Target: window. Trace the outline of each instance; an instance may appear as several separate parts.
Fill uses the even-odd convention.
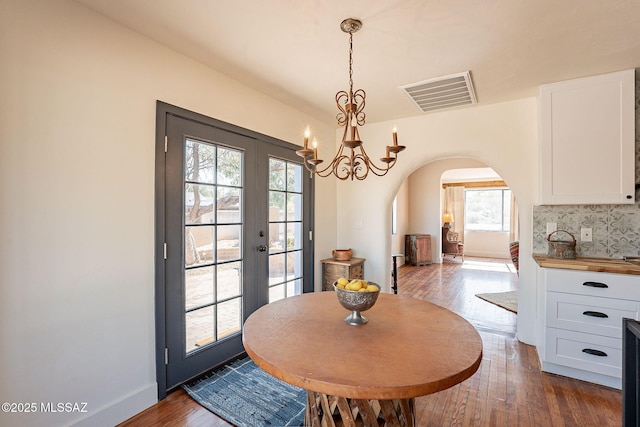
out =
[[[465,231],[485,231],[506,232],[510,231],[511,199],[511,189],[465,189]]]

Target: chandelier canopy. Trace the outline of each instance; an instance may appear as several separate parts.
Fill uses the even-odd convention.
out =
[[[347,18],[339,25],[342,31],[349,34],[349,91],[339,91],[335,97],[338,113],[336,117],[338,125],[344,129],[341,144],[333,159],[324,169],[318,167],[324,162],[317,156],[317,140],[313,139],[313,150],[307,146],[310,136],[310,130],[307,125],[304,137],[304,148],[295,152],[303,158],[305,167],[311,172],[321,177],[326,177],[332,174],[341,180],[353,179],[364,180],[370,172],[378,176],[383,176],[396,164],[397,154],[407,148],[397,144],[397,131],[394,127],[392,135],[393,145],[386,146],[386,155],[379,160],[383,163],[380,167],[370,159],[365,150],[359,134],[358,127],[365,125],[365,115],[364,111],[366,95],[364,89],[353,90],[353,34],[362,28],[362,23],[359,19]]]

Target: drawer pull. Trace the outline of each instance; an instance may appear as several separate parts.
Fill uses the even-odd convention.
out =
[[[608,288],[608,285],[598,282],[597,282],[588,281],[583,283],[583,286],[598,288]]]
[[[608,318],[608,315],[604,313],[595,311],[584,311],[583,314],[584,315],[592,317],[603,318]]]
[[[582,352],[592,355],[601,357],[605,357],[609,356],[604,352],[599,350],[587,348],[585,349],[583,349]]]

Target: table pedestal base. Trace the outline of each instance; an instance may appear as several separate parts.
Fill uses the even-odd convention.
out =
[[[389,426],[411,427],[415,426],[415,408],[414,399],[373,400],[361,399],[352,399],[315,392],[308,390],[304,425],[314,427],[372,427]]]

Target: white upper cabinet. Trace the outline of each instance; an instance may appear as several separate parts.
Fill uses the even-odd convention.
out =
[[[544,85],[540,87],[539,106],[541,149],[541,204],[630,204],[635,202],[635,170],[634,69],[619,72]]]

